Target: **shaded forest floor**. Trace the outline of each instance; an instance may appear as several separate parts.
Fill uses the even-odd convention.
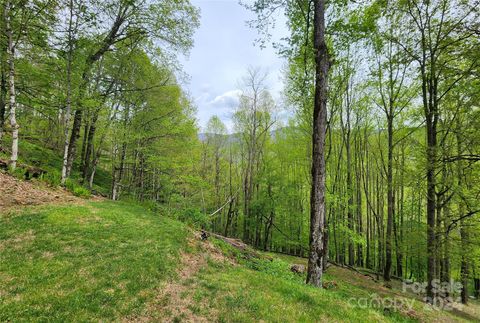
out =
[[[402,293],[400,283],[389,289],[369,277],[348,269],[332,266],[327,271],[325,278],[326,289],[320,290],[304,285],[304,276],[292,273],[289,266],[293,263],[305,263],[305,259],[275,254],[260,253],[261,257],[254,257],[212,237],[203,242],[197,233],[184,224],[131,203],[101,200],[91,201],[75,198],[68,193],[50,189],[33,183],[20,182],[0,173],[0,186],[2,203],[14,204],[0,210],[0,321],[103,321],[240,322],[320,322],[384,322],[393,321],[458,322],[479,320],[480,306],[475,301],[460,310],[440,311],[425,306],[414,293]],[[394,308],[370,302],[372,299],[381,300],[389,299],[402,300],[402,305]],[[31,206],[24,207],[22,199],[28,196],[32,198]],[[370,306],[358,306],[364,299]],[[15,195],[19,189],[23,195]]]

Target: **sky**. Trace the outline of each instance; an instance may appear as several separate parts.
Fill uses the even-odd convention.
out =
[[[191,2],[201,10],[201,24],[194,36],[194,47],[188,56],[182,60],[183,70],[190,76],[186,84],[187,91],[192,98],[197,109],[197,117],[200,131],[204,131],[210,116],[217,115],[225,124],[230,133],[234,129],[231,119],[232,113],[236,108],[241,87],[241,80],[249,66],[260,67],[269,73],[267,85],[274,97],[279,100],[281,96],[280,93],[283,87],[282,74],[283,60],[279,58],[272,46],[262,49],[254,42],[258,37],[257,31],[247,26],[246,21],[254,19],[255,15],[240,5],[238,0],[192,0]],[[283,15],[280,14],[275,29],[272,33],[274,41],[287,36],[287,28],[285,27]]]

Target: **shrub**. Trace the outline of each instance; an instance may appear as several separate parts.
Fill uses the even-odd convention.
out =
[[[25,178],[25,169],[24,169],[20,167],[16,167],[13,171],[9,166],[9,171],[10,175],[11,175],[19,179],[23,179],[22,180]]]
[[[208,225],[209,223],[208,216],[207,216],[197,208],[186,208],[178,213],[177,218],[181,221],[192,225],[198,227],[204,227]]]
[[[66,183],[65,187],[76,196],[84,198],[88,198],[91,196],[91,192],[86,188],[76,183],[75,181],[68,179],[66,182]]]
[[[73,190],[73,192],[72,192],[75,196],[83,198],[90,198],[91,196],[91,191],[86,188],[82,186],[76,186]]]
[[[48,172],[41,175],[40,180],[44,181],[45,182],[50,186],[55,187],[60,185],[61,183],[61,176],[59,172]]]

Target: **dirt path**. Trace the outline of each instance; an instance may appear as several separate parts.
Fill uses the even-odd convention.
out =
[[[23,181],[2,172],[0,172],[0,213],[21,207],[45,204],[54,203],[82,203],[83,200],[74,196],[69,192],[60,188],[54,189],[41,182],[35,181]]]
[[[193,238],[189,240],[189,248],[196,251],[193,253],[188,253],[182,252],[180,256],[180,262],[176,276],[162,285],[153,301],[146,305],[145,309],[141,315],[127,318],[123,321],[134,322],[210,322],[214,321],[218,314],[215,309],[211,308],[205,301],[194,300],[196,283],[194,279],[198,272],[207,266],[209,261],[228,263],[233,266],[236,265],[232,259],[228,258],[209,241],[201,241],[199,234],[195,233]]]

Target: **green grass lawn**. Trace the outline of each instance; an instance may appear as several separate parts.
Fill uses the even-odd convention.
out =
[[[187,281],[191,286],[193,297],[198,303],[209,302],[210,312],[215,314],[220,322],[383,322],[467,322],[478,321],[473,311],[477,314],[479,306],[476,302],[470,305],[469,311],[463,312],[454,311],[450,312],[428,309],[423,302],[416,299],[416,295],[404,293],[400,290],[387,288],[367,277],[347,269],[331,266],[324,276],[324,281],[329,289],[318,289],[305,284],[305,275],[300,276],[289,271],[291,263],[306,264],[306,259],[278,254],[266,253],[274,260],[239,260],[240,265],[233,267],[227,264],[212,262],[197,275],[196,279]],[[375,302],[365,308],[357,306],[359,299],[370,300],[377,299],[401,299],[407,304],[412,304],[411,310],[406,306],[387,311],[382,305],[377,306]],[[221,248],[239,259],[239,254],[221,242],[216,240],[216,243]]]
[[[183,286],[180,305],[186,307],[195,315],[208,321],[229,322],[344,322],[475,321],[475,314],[426,311],[423,303],[415,300],[413,315],[405,311],[386,311],[382,308],[364,308],[352,307],[351,298],[368,298],[373,295],[405,297],[399,290],[390,290],[356,272],[335,267],[329,269],[323,280],[336,283],[331,289],[318,289],[305,285],[304,277],[289,272],[290,263],[302,263],[304,259],[273,254],[267,254],[274,259],[244,259],[243,254],[220,241],[212,238],[207,242],[193,239],[186,225],[165,216],[153,213],[140,206],[123,202],[102,201],[98,202],[86,202],[74,205],[38,206],[7,214],[0,214],[0,321],[52,321],[56,322],[79,321],[109,321],[164,318],[169,316],[168,303],[180,300],[168,295],[158,298],[166,284],[179,284]],[[181,252],[191,259],[206,259],[191,276],[182,278],[177,274],[182,262]],[[237,259],[236,265],[209,256],[208,242],[223,251],[230,259]],[[189,316],[176,313],[172,321],[181,321]]]
[[[185,246],[187,230],[181,223],[153,214],[141,207],[124,203],[96,202],[83,205],[38,207],[27,210],[19,214],[0,215],[0,321],[93,321],[118,319],[140,311],[144,303],[154,296],[156,287],[168,277],[173,275],[179,250]]]
[[[335,289],[319,289],[306,285],[303,278],[290,273],[288,263],[275,259],[272,264],[255,269],[250,266],[225,266],[212,263],[198,274],[197,280],[191,283],[196,285],[196,298],[200,300],[210,300],[210,304],[218,313],[218,322],[257,322],[261,320],[268,322],[408,322],[415,320],[395,312],[385,313],[381,310],[370,308],[364,309],[351,307],[348,301],[349,297],[368,297],[369,293],[359,288],[343,285],[339,282],[339,286]],[[333,277],[327,274],[324,281],[332,281]]]

